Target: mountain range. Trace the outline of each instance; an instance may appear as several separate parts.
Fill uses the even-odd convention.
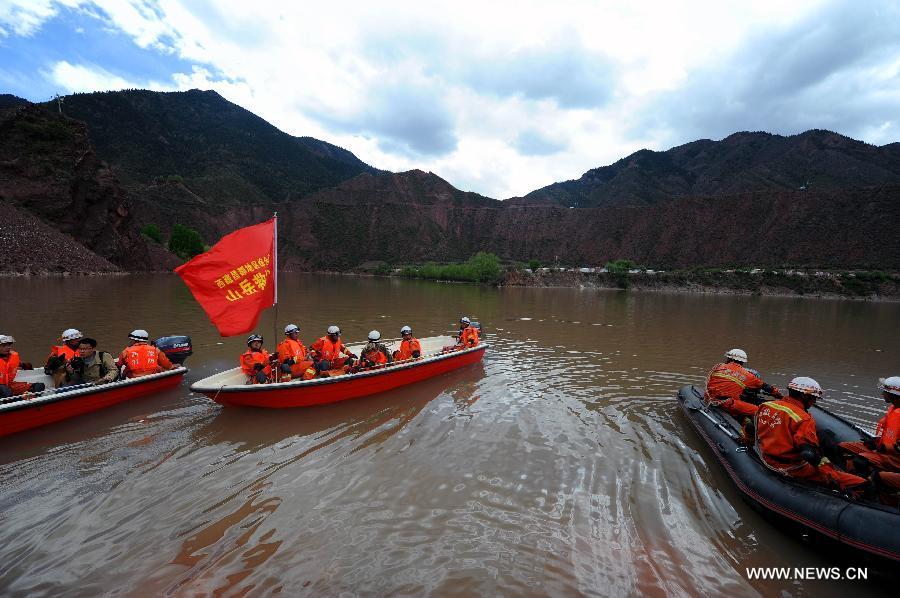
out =
[[[10,216],[0,223],[0,235],[10,235],[12,249],[0,263],[0,271],[80,271],[67,260],[24,257],[31,243],[21,231],[43,227],[58,233],[51,241],[62,249],[47,254],[70,257],[84,251],[102,261],[79,260],[82,271],[170,269],[177,259],[138,232],[146,224],[157,224],[166,235],[177,222],[199,230],[208,245],[238,227],[264,220],[279,211],[280,263],[288,270],[345,270],[374,260],[392,263],[463,260],[484,249],[509,260],[557,261],[574,265],[595,265],[624,257],[650,266],[675,268],[734,265],[900,269],[900,238],[892,227],[900,215],[900,143],[876,147],[829,131],[813,130],[789,137],[758,132],[738,132],[720,141],[699,140],[661,152],[641,150],[614,163],[587,171],[577,180],[561,182],[503,201],[459,190],[436,175],[416,170],[396,174],[377,170],[344,149],[312,138],[291,136],[212,91],[160,92],[132,90],[66,96],[61,103],[32,104],[14,96],[0,96],[0,198]]]

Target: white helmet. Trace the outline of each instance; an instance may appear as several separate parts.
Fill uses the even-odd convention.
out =
[[[823,390],[817,381],[809,377],[800,376],[802,377],[794,377],[788,385],[788,389],[794,390],[801,393],[813,396],[817,398],[821,398],[823,394]]]
[[[400,330],[401,335],[406,334],[412,334],[412,330],[410,326],[406,325],[407,326],[403,326]]]
[[[129,339],[141,342],[145,342],[149,341],[149,333],[145,330],[141,329],[137,329],[132,331],[129,335]]]
[[[470,318],[466,316],[464,316],[460,319],[460,323],[465,324],[470,324]]]
[[[299,333],[300,331],[299,327],[295,324],[288,324],[284,329],[284,333],[287,334],[295,333]]]
[[[15,343],[15,340],[12,336],[8,335],[0,335],[0,344],[8,344]]]
[[[327,334],[332,335],[334,334],[339,335],[341,334],[340,328],[336,325],[332,325],[327,328]]]
[[[83,334],[79,330],[75,329],[66,329],[61,336],[61,340],[65,342],[67,341],[80,339],[83,338]]]
[[[264,340],[262,336],[258,334],[254,333],[255,334],[251,334],[247,339],[246,343],[248,347],[252,343],[258,341],[262,342]]]
[[[373,330],[368,333],[368,340],[374,342],[380,340],[381,336],[380,332],[376,330]]]
[[[725,354],[725,358],[737,361],[743,364],[747,363],[748,359],[746,352],[741,349],[736,348],[729,351]]]
[[[892,376],[880,380],[879,388],[884,392],[890,394],[897,396],[900,396],[900,376]]]

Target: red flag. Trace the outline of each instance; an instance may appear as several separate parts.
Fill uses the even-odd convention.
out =
[[[254,329],[262,311],[272,306],[275,300],[275,230],[276,222],[273,218],[266,222],[240,229],[225,236],[208,251],[195,257],[174,270],[184,281],[223,337],[249,332]]]

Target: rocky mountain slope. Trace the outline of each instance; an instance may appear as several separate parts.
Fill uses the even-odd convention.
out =
[[[900,143],[875,147],[824,130],[788,137],[758,133],[737,133],[721,141],[701,140],[663,152],[640,151],[611,165],[591,170],[578,180],[555,184],[522,197],[501,201],[458,190],[434,174],[417,171],[386,173],[372,168],[341,148],[310,138],[291,137],[214,93],[196,91],[177,93],[130,91],[67,96],[62,117],[55,106],[21,106],[19,97],[3,96],[0,106],[7,105],[0,144],[0,197],[50,224],[121,267],[131,269],[161,258],[140,253],[147,244],[135,231],[142,223],[157,223],[165,234],[176,222],[198,229],[208,245],[239,227],[267,219],[275,209],[279,212],[280,264],[287,269],[349,269],[366,262],[402,263],[465,260],[477,251],[493,251],[505,259],[595,265],[623,257],[660,268],[733,265],[900,269],[900,241],[889,225],[900,218]]]
[[[0,127],[0,199],[10,220],[4,223],[10,243],[5,261],[16,271],[33,270],[106,271],[112,263],[124,270],[147,270],[168,269],[179,262],[176,257],[157,247],[151,247],[138,231],[123,191],[107,166],[94,153],[84,124],[29,104],[3,112]],[[45,226],[38,226],[38,220],[62,234],[44,235]],[[36,263],[33,257],[47,253],[52,257]],[[78,255],[82,266],[72,265],[71,255]],[[66,258],[52,256],[69,254]]]
[[[797,190],[803,187],[825,191],[852,187],[900,184],[900,142],[877,147],[829,131],[812,130],[789,137],[764,133],[736,133],[720,141],[699,140],[661,152],[641,150],[608,166],[592,169],[576,180],[554,183],[513,201],[522,204],[551,204],[580,207],[644,205],[679,197],[725,195],[748,192]]]

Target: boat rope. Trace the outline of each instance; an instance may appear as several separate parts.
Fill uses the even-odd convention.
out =
[[[218,390],[213,398],[213,401],[217,401],[216,400],[220,393],[223,388],[224,388],[225,384],[222,384]]]

